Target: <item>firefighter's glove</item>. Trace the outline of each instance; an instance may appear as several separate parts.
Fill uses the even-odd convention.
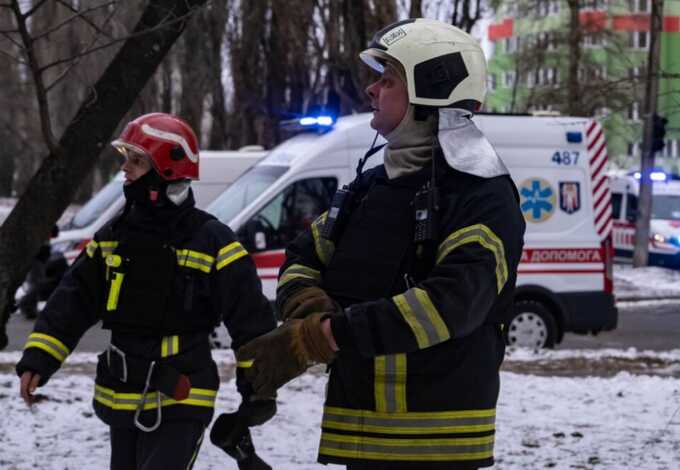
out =
[[[323,289],[315,286],[311,286],[302,289],[291,296],[285,303],[282,308],[282,320],[286,321],[290,319],[303,319],[313,313],[341,311],[341,307],[334,300],[329,297]]]
[[[260,397],[275,396],[276,390],[286,383],[302,374],[314,362],[328,363],[332,361],[335,354],[321,328],[321,322],[329,315],[317,313],[309,316],[303,320],[297,319],[291,319],[274,330],[251,341],[237,350],[238,365],[245,368],[244,374],[247,380],[251,382],[256,394]]]

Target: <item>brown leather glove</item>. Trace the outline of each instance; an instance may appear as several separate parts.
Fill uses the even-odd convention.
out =
[[[310,286],[302,289],[290,297],[283,306],[281,314],[283,321],[296,318],[302,319],[313,313],[328,312],[337,311],[341,309],[340,305],[328,296],[324,290],[315,286]]]
[[[252,385],[255,392],[258,396],[274,396],[277,389],[289,381],[300,375],[314,362],[328,363],[332,361],[335,354],[322,330],[321,323],[328,315],[318,313],[310,315],[303,320],[297,319],[292,319],[266,334],[252,340],[238,349],[236,353],[239,367],[244,367],[244,376]]]

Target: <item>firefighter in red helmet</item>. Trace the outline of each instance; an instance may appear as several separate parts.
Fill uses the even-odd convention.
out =
[[[111,331],[111,342],[98,359],[93,401],[96,415],[111,427],[111,468],[115,470],[146,469],[187,469],[193,466],[206,427],[212,419],[219,382],[217,367],[210,354],[209,333],[222,321],[229,330],[235,348],[275,327],[275,320],[250,257],[227,226],[195,207],[190,182],[199,178],[198,139],[189,125],[177,117],[162,113],[151,113],[131,121],[112,145],[122,154],[126,203],[124,211],[101,229],[76,260],[38,318],[15,370],[21,378],[20,395],[30,406],[36,387],[44,385],[71,353],[86,330],[101,320],[103,328]],[[237,375],[237,387],[242,396],[242,406],[250,406],[256,399],[249,385]]]

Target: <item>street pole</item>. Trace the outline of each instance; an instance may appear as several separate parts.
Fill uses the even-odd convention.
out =
[[[650,175],[654,167],[654,153],[652,149],[653,131],[653,120],[657,110],[659,65],[660,57],[660,38],[663,22],[663,12],[664,0],[652,0],[652,9],[650,21],[650,38],[645,101],[644,106],[644,127],[640,171],[640,186],[637,217],[635,231],[635,243],[633,259],[633,267],[639,267],[646,266],[648,262],[648,250],[650,234],[650,221],[652,201],[652,183]]]

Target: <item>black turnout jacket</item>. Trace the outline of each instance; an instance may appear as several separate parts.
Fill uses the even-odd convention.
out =
[[[180,206],[151,211],[136,206],[102,228],[76,260],[46,305],[27,340],[23,356],[15,368],[19,375],[28,370],[40,373],[42,386],[55,373],[89,328],[101,321],[104,328],[111,330],[111,347],[99,356],[94,393],[94,410],[104,422],[116,426],[132,426],[134,413],[140,410],[139,421],[148,427],[154,424],[162,408],[162,419],[195,418],[210,423],[219,386],[217,369],[209,351],[208,338],[213,328],[223,321],[231,335],[233,349],[276,327],[269,301],[263,296],[254,263],[228,227],[196,208],[191,194]],[[174,399],[171,392],[160,393],[161,381],[171,390],[178,373],[187,376],[191,386],[188,397],[180,401]],[[241,394],[248,393],[247,384],[238,383]],[[147,393],[143,395],[147,379],[152,379]],[[154,371],[148,371],[154,361]]]
[[[432,176],[431,165],[416,173],[389,180],[382,165],[363,174],[355,205],[341,238],[336,244],[319,236],[326,213],[288,247],[286,261],[280,272],[277,301],[281,306],[292,294],[307,286],[320,286],[345,308],[343,315],[332,317],[331,328],[341,351],[331,366],[323,417],[319,459],[321,463],[384,462],[410,462],[418,468],[476,468],[493,465],[496,404],[499,392],[499,370],[504,354],[502,315],[511,308],[517,268],[521,256],[525,224],[519,208],[517,191],[508,175],[485,179],[452,169],[439,154],[436,161],[436,183],[439,193],[438,227],[434,242],[414,243],[416,212],[415,195]]]

